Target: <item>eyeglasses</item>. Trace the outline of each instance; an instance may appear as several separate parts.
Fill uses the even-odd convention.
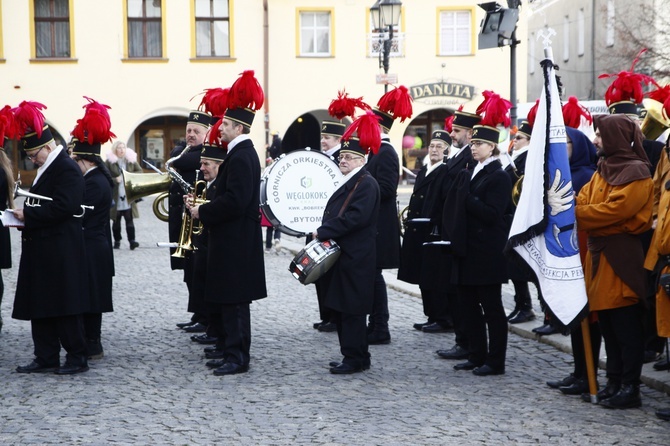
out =
[[[513,138],[516,140],[521,140],[528,139],[528,138],[518,135]]]
[[[338,158],[339,161],[343,161],[341,160],[347,161],[351,161],[355,159],[358,159],[363,158],[362,156],[345,154],[347,155],[340,155]]]
[[[41,151],[45,146],[42,146],[36,153],[27,155],[27,158],[34,162],[36,158]]]

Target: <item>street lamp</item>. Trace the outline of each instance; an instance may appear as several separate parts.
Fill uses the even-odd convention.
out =
[[[388,37],[384,38],[383,33],[380,39],[382,46],[380,53],[380,68],[383,68],[385,75],[388,75],[389,65],[389,59],[393,38],[394,27],[398,25],[400,20],[402,4],[401,0],[378,0],[370,9],[372,20],[375,27],[380,30],[384,30],[388,26]],[[388,92],[388,82],[385,82],[385,92]]]

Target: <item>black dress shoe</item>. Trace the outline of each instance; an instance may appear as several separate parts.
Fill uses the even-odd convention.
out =
[[[204,353],[210,353],[219,350],[219,349],[216,345],[212,346],[206,347],[203,349]]]
[[[391,341],[391,337],[388,331],[384,332],[380,331],[373,331],[372,333],[368,334],[367,339],[369,345],[376,345],[389,344]]]
[[[609,398],[599,401],[599,405],[607,408],[624,409],[641,407],[641,400],[639,390],[639,385],[629,384],[624,384],[616,394]]]
[[[219,376],[230,375],[235,374],[244,373],[248,371],[249,367],[248,365],[241,365],[229,362],[227,362],[220,367],[215,369],[213,372],[214,375]]]
[[[481,376],[497,375],[501,375],[505,373],[505,369],[495,369],[486,364],[482,366],[475,368],[472,372],[474,375]]]
[[[205,325],[198,322],[190,326],[187,326],[184,330],[185,332],[192,333],[201,333],[205,332],[207,327]]]
[[[561,387],[569,386],[573,384],[577,379],[573,374],[570,374],[570,375],[563,379],[559,381],[550,381],[546,382],[547,385],[552,388],[557,389]]]
[[[205,366],[212,368],[217,368],[222,367],[225,363],[226,365],[227,361],[223,359],[213,359],[211,360],[206,362]]]
[[[436,352],[441,358],[448,359],[456,360],[463,359],[467,359],[469,355],[469,351],[462,347],[457,344],[450,349],[446,350],[439,350]]]
[[[318,329],[321,324],[326,323],[325,321],[319,321],[321,322],[317,322],[313,324],[313,328],[316,329]]]
[[[479,367],[479,365],[469,361],[465,361],[467,362],[457,364],[453,367],[455,371],[456,370],[473,370],[478,367]]]
[[[88,364],[79,365],[75,365],[66,363],[54,372],[59,375],[68,375],[81,373],[85,372],[89,370]]]
[[[532,329],[532,333],[533,332],[541,336],[545,335],[549,335],[557,333],[560,331],[550,324],[545,324],[545,325]]]
[[[422,329],[423,327],[431,324],[431,322],[427,322],[423,323],[417,323],[413,324],[413,328],[417,330],[422,331]]]
[[[535,319],[536,316],[532,310],[521,310],[513,317],[508,319],[509,324],[515,324],[524,323]]]
[[[607,383],[606,387],[597,392],[596,397],[597,401],[600,402],[613,396],[618,393],[621,387],[621,383],[610,379]],[[586,402],[591,402],[591,395],[588,393],[583,393],[581,396],[582,400]]]
[[[330,368],[330,373],[335,374],[350,374],[362,372],[364,370],[363,366],[356,366],[346,363],[341,363],[338,365]]]
[[[200,344],[207,345],[214,344],[219,340],[217,339],[219,338],[210,336],[205,333],[205,334],[191,336],[191,340]]]
[[[670,421],[670,408],[664,408],[660,409],[657,409],[655,413],[657,417],[661,419],[666,421]]]
[[[23,366],[18,366],[15,370],[19,373],[53,373],[59,368],[59,364],[45,365],[41,364],[34,359],[30,364]]]
[[[213,350],[215,351],[207,352],[205,354],[205,358],[208,359],[221,359],[225,357],[225,352],[222,350]]]
[[[115,249],[120,249],[120,241],[115,241],[113,247]]]
[[[659,360],[661,356],[661,353],[656,352],[652,350],[645,350],[643,359],[643,363],[649,363],[654,362]]]
[[[330,322],[319,324],[318,331],[323,332],[333,332],[337,330],[337,327],[335,323],[331,322]]]
[[[191,322],[181,323],[177,323],[176,326],[181,329],[195,325],[197,323],[194,321],[189,321]]]
[[[507,316],[508,321],[516,316],[520,311],[520,309],[516,308]]]
[[[583,393],[589,393],[589,387],[588,380],[584,378],[580,378],[570,385],[564,386],[559,387],[559,389],[563,394],[570,395],[580,395]]]
[[[453,327],[447,327],[436,322],[431,324],[427,325],[422,328],[422,331],[426,333],[445,333],[451,331],[453,331]]]
[[[130,250],[133,250],[140,246],[140,244],[139,243],[135,241],[131,241],[130,244]]]
[[[653,369],[659,371],[670,370],[670,361],[667,357],[653,364]]]
[[[342,363],[340,362],[336,361],[332,361],[328,363],[331,368],[339,366]]]

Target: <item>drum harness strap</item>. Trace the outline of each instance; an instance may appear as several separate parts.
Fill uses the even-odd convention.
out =
[[[348,195],[340,210],[338,214],[338,217],[340,217],[344,211],[351,199],[354,192],[364,177],[369,174],[365,174],[360,176],[353,188]]]

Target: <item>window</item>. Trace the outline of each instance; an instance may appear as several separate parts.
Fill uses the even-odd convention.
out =
[[[533,31],[530,35],[528,42],[529,54],[528,62],[529,66],[529,74],[533,75],[535,72],[536,59],[535,54],[535,48],[536,36]]]
[[[34,0],[35,58],[71,58],[70,15],[68,0]]]
[[[438,54],[441,56],[449,56],[468,55],[473,53],[472,46],[472,10],[446,10],[440,11],[439,20],[439,47]]]
[[[162,9],[161,0],[127,0],[128,44],[128,58],[159,58],[163,56]]]
[[[565,16],[563,24],[563,61],[567,62],[569,60],[570,28],[570,23],[569,16]]]
[[[229,0],[195,0],[196,53],[196,57],[230,57],[230,25]]]
[[[580,57],[584,55],[585,51],[585,25],[584,10],[583,8],[578,11],[577,19],[578,33],[578,43],[577,53]]]
[[[606,46],[610,47],[614,45],[615,29],[614,30],[615,24],[615,8],[613,0],[608,0],[607,5],[607,11],[606,34]]]
[[[329,11],[299,11],[299,32],[300,40],[299,55],[310,57],[328,57],[332,55],[332,38],[331,27],[332,13]]]

